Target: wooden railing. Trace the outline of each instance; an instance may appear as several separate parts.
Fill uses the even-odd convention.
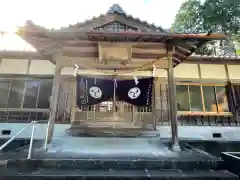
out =
[[[216,115],[210,114],[212,115],[190,114],[186,114],[184,115],[179,115],[178,117],[178,121],[179,125],[186,126],[186,125],[193,126],[240,126],[240,120],[239,118],[229,114],[230,115],[220,115],[214,114]]]
[[[17,108],[1,109],[0,107],[0,122],[9,122],[24,123],[28,122],[44,120],[48,120],[49,113],[49,109],[29,109]]]

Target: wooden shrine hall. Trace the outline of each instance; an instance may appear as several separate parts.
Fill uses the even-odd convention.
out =
[[[136,19],[128,15],[117,5],[113,5],[107,13],[93,19],[64,28],[58,29],[47,29],[39,26],[30,21],[20,28],[18,34],[30,44],[36,48],[37,52],[32,54],[39,56],[43,59],[48,60],[55,64],[55,70],[49,117],[47,142],[51,141],[53,134],[55,121],[59,116],[61,109],[61,101],[62,91],[67,91],[73,93],[68,102],[70,109],[70,122],[89,129],[106,128],[110,124],[117,124],[119,129],[139,129],[137,130],[148,129],[155,130],[157,124],[159,111],[163,109],[163,105],[158,102],[160,98],[167,99],[168,105],[164,108],[168,110],[167,118],[171,123],[173,148],[178,149],[177,113],[176,92],[174,81],[174,73],[173,69],[193,54],[195,50],[209,41],[216,40],[224,40],[225,36],[221,34],[215,34],[211,32],[203,34],[180,34],[167,32],[161,28]],[[80,77],[86,77],[91,78],[98,82],[106,80],[113,82],[113,95],[108,101],[113,103],[104,104],[102,101],[101,107],[98,103],[87,106],[79,106],[78,99],[81,95],[78,84]],[[122,103],[121,94],[117,91],[122,81],[139,81],[140,86],[143,78],[153,78],[151,89],[151,104],[147,106],[148,111],[144,112],[137,105],[129,104],[128,102]],[[166,83],[168,86],[168,94],[160,94],[158,89],[161,83]],[[166,81],[158,81],[158,79],[163,73],[167,73],[167,77]],[[139,118],[138,114],[143,114],[140,125],[138,124]],[[124,111],[130,106],[131,111]],[[91,93],[89,89],[84,93]],[[125,122],[124,125],[119,122]],[[111,129],[117,128],[111,126]]]

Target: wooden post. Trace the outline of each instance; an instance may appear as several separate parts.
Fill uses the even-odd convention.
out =
[[[156,88],[155,83],[157,82],[155,77],[153,81],[152,92],[152,118],[153,126],[153,130],[156,130],[157,123],[156,120],[157,122],[156,115],[156,91],[155,86]]]
[[[114,82],[113,87],[114,85],[113,98],[113,110],[112,108],[113,112],[113,116],[114,124],[116,120],[117,122],[118,118],[117,109],[116,104],[117,106],[116,101],[116,75],[114,78]],[[115,128],[115,124],[113,125]]]
[[[116,106],[117,105],[116,102],[116,75],[114,78],[114,83],[113,87],[114,85],[113,98],[113,112],[115,113],[117,111]]]
[[[76,101],[77,87],[77,78],[74,78],[73,81],[74,81],[73,83],[72,96],[71,111],[71,116],[70,120],[72,124],[75,120],[76,114]]]
[[[58,102],[59,98],[60,81],[61,79],[61,70],[62,68],[56,63],[55,73],[54,76],[54,80],[53,84],[51,100],[50,107],[50,113],[48,121],[47,134],[45,140],[44,148],[45,150],[47,149],[47,145],[51,143],[53,135],[54,129],[55,120],[57,117]],[[58,55],[57,57],[59,57]],[[56,61],[57,63],[57,60]]]
[[[173,63],[172,58],[171,56],[168,60],[168,68],[167,72],[168,76],[168,83],[169,95],[169,99],[170,111],[169,109],[170,115],[171,128],[172,134],[172,147],[173,151],[180,151],[179,141],[178,136],[178,132],[177,115],[177,111],[176,96],[176,92],[174,80]]]

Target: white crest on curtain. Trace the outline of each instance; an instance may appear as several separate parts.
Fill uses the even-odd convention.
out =
[[[141,91],[138,87],[134,87],[130,89],[128,93],[128,97],[132,99],[136,99],[140,96],[141,92]]]

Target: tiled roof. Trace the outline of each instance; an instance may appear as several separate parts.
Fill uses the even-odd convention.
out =
[[[209,58],[213,60],[216,59],[216,60],[221,59],[236,60],[240,60],[240,56],[229,56],[225,55],[225,56],[212,55],[208,56],[210,55],[198,55],[194,54],[190,56],[189,55],[189,59],[193,58],[196,59],[200,59],[198,58],[205,59],[209,59]]]
[[[122,7],[117,4],[113,4],[109,9],[106,14],[102,14],[97,17],[93,17],[92,19],[87,20],[83,22],[79,22],[75,24],[71,24],[66,27],[62,27],[59,29],[57,30],[65,30],[69,28],[82,27],[84,27],[85,24],[89,24],[93,21],[94,21],[99,18],[101,18],[108,15],[115,14],[125,17],[136,22],[140,23],[153,30],[153,31],[160,32],[166,32],[163,28],[159,26],[155,26],[154,24],[151,24],[145,21],[140,20],[139,18],[135,18],[131,15],[127,14],[126,13],[122,8]],[[42,26],[37,25],[32,21],[30,20],[26,22],[26,25],[30,25],[33,28],[38,28],[43,30],[47,30],[48,29]],[[49,30],[51,30],[50,28]]]
[[[124,16],[129,19],[136,21],[145,25],[152,29],[153,29],[158,32],[165,32],[165,31],[162,27],[154,25],[153,23],[151,24],[146,21],[143,21],[138,18],[134,18],[132,15],[128,14],[123,10],[121,6],[117,4],[113,4],[109,9],[107,12],[107,14],[118,14],[122,16]]]

